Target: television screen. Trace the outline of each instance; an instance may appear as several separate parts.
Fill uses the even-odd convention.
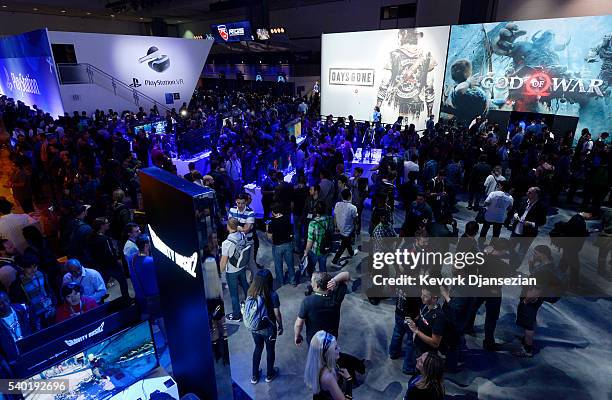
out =
[[[165,134],[166,132],[166,126],[167,124],[165,120],[160,121],[137,126],[134,127],[134,131],[137,132],[141,130],[141,129],[145,131],[147,134],[151,134],[153,126],[155,129],[156,134]]]
[[[270,39],[270,35],[268,29],[262,28],[260,28],[256,30],[258,40],[268,40]]]
[[[69,386],[64,392],[56,394],[45,394],[26,392],[22,393],[25,400],[101,400],[109,398],[125,389],[135,382],[141,379],[158,366],[158,362],[149,322],[145,322],[123,331],[45,370],[34,376],[27,379],[27,381],[35,381],[55,379],[69,379]]]
[[[250,41],[254,40],[251,29],[250,21],[242,21],[240,22],[236,22],[214,25],[211,26],[211,30],[216,43],[223,43],[245,41]]]

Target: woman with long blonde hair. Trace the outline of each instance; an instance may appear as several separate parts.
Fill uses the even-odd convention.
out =
[[[343,391],[338,382],[339,377],[343,378],[350,388],[351,377],[346,369],[339,369],[336,364],[340,354],[340,350],[335,337],[325,331],[321,330],[316,333],[312,338],[309,350],[304,374],[304,378],[306,385],[313,393],[313,400],[344,400],[351,397],[345,397],[345,391],[350,392],[350,390]]]

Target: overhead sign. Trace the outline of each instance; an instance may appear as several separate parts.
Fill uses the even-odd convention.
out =
[[[221,43],[248,41],[254,40],[252,33],[251,26],[248,21],[243,21],[239,22],[235,22],[215,25],[211,26],[212,34],[216,42]]]
[[[206,40],[192,40],[180,38],[84,33],[50,31],[49,36],[52,44],[73,45],[77,62],[90,64],[117,80],[156,100],[160,104],[167,104],[171,107],[182,105],[182,102],[191,98],[213,42]],[[65,104],[75,94],[80,94],[82,99],[92,97],[98,102],[102,99],[114,99],[114,91],[103,88],[91,96],[93,88],[88,85],[60,85]]]
[[[0,39],[0,93],[31,106],[35,105],[40,109],[56,117],[64,114],[57,76],[46,29],[42,29]]]

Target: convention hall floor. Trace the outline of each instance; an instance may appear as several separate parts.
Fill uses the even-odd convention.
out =
[[[536,336],[537,354],[531,359],[517,359],[510,352],[520,347],[514,335],[520,333],[514,322],[518,291],[504,291],[501,315],[496,329],[496,338],[503,346],[503,351],[496,353],[485,352],[482,348],[484,317],[484,306],[476,321],[476,336],[466,336],[468,350],[465,354],[465,366],[459,373],[446,375],[447,399],[564,399],[599,400],[612,392],[612,338],[610,334],[612,310],[611,298],[564,298],[554,304],[545,303],[539,312]],[[361,385],[352,392],[356,400],[403,399],[409,378],[401,373],[402,360],[389,360],[387,351],[393,328],[394,306],[391,300],[372,306],[358,289],[347,295],[342,306],[339,339],[342,351],[366,360],[367,370]],[[260,382],[256,386],[250,383],[252,351],[254,347],[250,332],[241,324],[229,324],[232,378],[254,399],[310,399],[311,395],[303,383],[303,373],[308,346],[296,347],[293,341],[293,326],[306,286],[304,282],[296,288],[288,285],[278,289],[286,334],[279,336],[276,347],[276,364],[280,369],[280,376],[271,383]],[[588,242],[581,253],[582,267],[582,279],[589,284],[606,285],[610,289],[609,282],[600,282],[595,273],[596,252]],[[556,221],[568,219],[572,212],[559,209],[555,215],[549,216],[546,227],[535,243],[547,243],[549,231]],[[257,261],[273,270],[270,243],[260,233],[261,245]],[[366,253],[360,253],[342,269],[349,271],[353,282],[360,276],[360,262]],[[465,209],[465,203],[460,203],[456,218],[463,233],[465,222],[474,217],[474,212]],[[364,230],[368,227],[369,213],[367,209],[364,213]],[[403,211],[398,209],[396,221],[402,221]],[[260,367],[265,369],[265,353]],[[502,237],[510,232],[504,229]]]
[[[482,350],[484,316],[480,313],[476,322],[476,337],[466,336],[468,350],[465,354],[465,366],[460,373],[446,375],[447,399],[563,399],[600,400],[612,391],[612,342],[611,329],[612,303],[609,299],[565,298],[553,305],[545,302],[538,316],[538,328],[536,332],[536,345],[539,350],[533,359],[517,359],[509,353],[518,346],[514,336],[520,332],[514,324],[517,299],[517,292],[505,291],[503,299],[502,310],[496,333],[497,340],[504,344],[504,352],[489,353]],[[401,359],[393,361],[388,358],[387,350],[393,327],[394,307],[390,300],[373,307],[358,290],[347,295],[343,303],[340,327],[340,344],[342,351],[367,360],[367,373],[361,379],[362,385],[354,390],[354,398],[358,400],[401,399],[406,389],[408,377],[401,373]],[[276,348],[276,364],[280,369],[280,376],[270,384],[261,381],[256,386],[250,383],[251,356],[254,345],[250,334],[242,324],[228,324],[232,376],[244,391],[256,400],[305,399],[312,398],[303,382],[303,372],[308,346],[296,347],[293,343],[293,324],[306,287],[304,282],[296,288],[286,285],[278,290],[286,333],[279,337]],[[595,252],[590,242],[581,254],[583,280],[589,284],[604,285],[610,290],[610,283],[598,279],[595,273]],[[0,148],[0,194],[11,198],[10,191],[6,186],[10,169],[7,150]],[[273,270],[271,247],[264,234],[260,234],[261,244],[258,261]],[[556,221],[568,219],[572,212],[560,209],[557,214],[550,216],[538,242],[548,243],[547,233]],[[360,275],[360,261],[366,254],[359,254],[343,268],[350,272],[353,283]],[[459,213],[455,214],[462,233],[466,222],[474,217],[474,213],[465,209],[465,203],[459,203]],[[172,371],[167,349],[161,349],[161,365]],[[109,291],[114,299],[119,294],[118,285],[114,284]],[[159,331],[155,326],[157,345],[164,346]],[[369,212],[364,210],[364,229],[368,226]],[[402,221],[404,211],[398,210],[397,221]],[[507,235],[509,231],[503,230],[501,235]],[[261,366],[265,367],[265,354]]]

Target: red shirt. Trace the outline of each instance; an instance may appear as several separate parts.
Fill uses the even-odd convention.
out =
[[[86,296],[81,296],[81,304],[76,306],[70,306],[69,304],[65,303],[57,307],[56,312],[56,322],[61,322],[70,318],[74,316],[79,315],[92,309],[98,306],[98,305],[94,299]]]

